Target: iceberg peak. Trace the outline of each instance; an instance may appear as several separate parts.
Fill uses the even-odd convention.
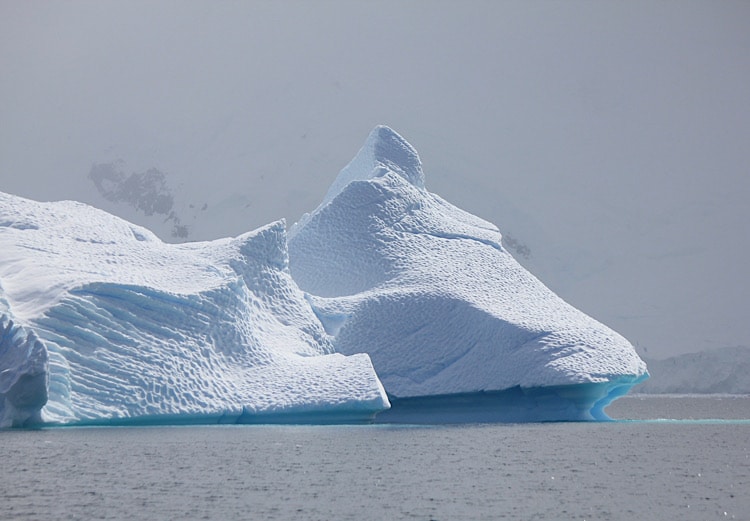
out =
[[[352,162],[338,175],[321,206],[295,224],[288,241],[290,274],[307,297],[338,353],[348,355],[367,353],[393,405],[387,421],[429,422],[439,415],[441,421],[476,421],[482,418],[557,420],[607,419],[604,407],[648,375],[645,365],[627,339],[565,302],[527,271],[501,246],[501,234],[495,226],[456,207],[426,190],[418,153],[397,134],[387,127],[377,127]]]
[[[338,195],[349,183],[359,180],[366,180],[382,176],[389,172],[394,172],[419,189],[425,189],[424,174],[418,153],[401,135],[385,125],[378,125],[371,131],[365,143],[356,156],[339,174],[329,189],[322,204],[325,205]]]

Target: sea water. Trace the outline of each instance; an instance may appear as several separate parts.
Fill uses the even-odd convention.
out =
[[[750,397],[633,397],[620,399],[606,412],[622,420],[608,423],[487,424],[442,426],[231,426],[107,428],[63,428],[0,431],[0,519],[69,519],[158,520],[175,519],[382,520],[583,519],[600,520],[645,519],[663,520],[750,519]]]

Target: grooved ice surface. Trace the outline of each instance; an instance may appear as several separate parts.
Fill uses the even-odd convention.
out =
[[[334,348],[343,354],[368,353],[387,392],[394,397],[422,397],[509,389],[598,384],[600,407],[646,376],[646,367],[626,339],[562,300],[522,267],[501,247],[501,234],[494,225],[457,208],[425,189],[421,163],[415,150],[391,129],[377,126],[362,149],[333,184],[322,204],[292,227],[289,238],[290,270],[297,284],[306,292],[326,330],[334,337]]]
[[[344,356],[333,352],[330,340],[288,272],[285,225],[281,220],[233,239],[176,245],[164,244],[149,231],[86,205],[70,202],[40,203],[0,193],[0,427],[40,422],[67,423],[95,423],[141,421],[259,421],[264,418],[283,422],[285,417],[366,419],[389,404],[367,355]]]

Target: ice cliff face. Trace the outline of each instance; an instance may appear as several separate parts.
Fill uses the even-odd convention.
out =
[[[388,394],[395,398],[440,395],[509,389],[595,384],[597,411],[646,375],[646,368],[628,340],[563,301],[517,263],[501,245],[501,235],[494,225],[459,209],[426,190],[419,156],[409,144],[388,127],[378,127],[371,133],[364,147],[334,182],[322,204],[312,213],[304,216],[289,232],[290,269],[298,285],[309,294],[313,307],[333,340],[336,351],[347,354],[368,353]]]
[[[0,426],[20,425],[42,421],[57,423],[100,423],[137,420],[158,422],[185,421],[198,422],[277,421],[314,416],[322,420],[364,419],[389,405],[367,355],[349,357],[334,353],[327,336],[288,272],[285,225],[280,221],[233,239],[178,245],[164,244],[148,231],[90,207],[72,202],[39,203],[0,193]]]

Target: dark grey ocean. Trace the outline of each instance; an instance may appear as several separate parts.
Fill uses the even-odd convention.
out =
[[[216,426],[182,427],[59,428],[0,431],[0,519],[5,520],[266,520],[534,520],[584,519],[589,520],[750,520],[750,397],[657,397],[636,396],[620,399],[606,411],[619,420],[614,422],[427,426]]]

